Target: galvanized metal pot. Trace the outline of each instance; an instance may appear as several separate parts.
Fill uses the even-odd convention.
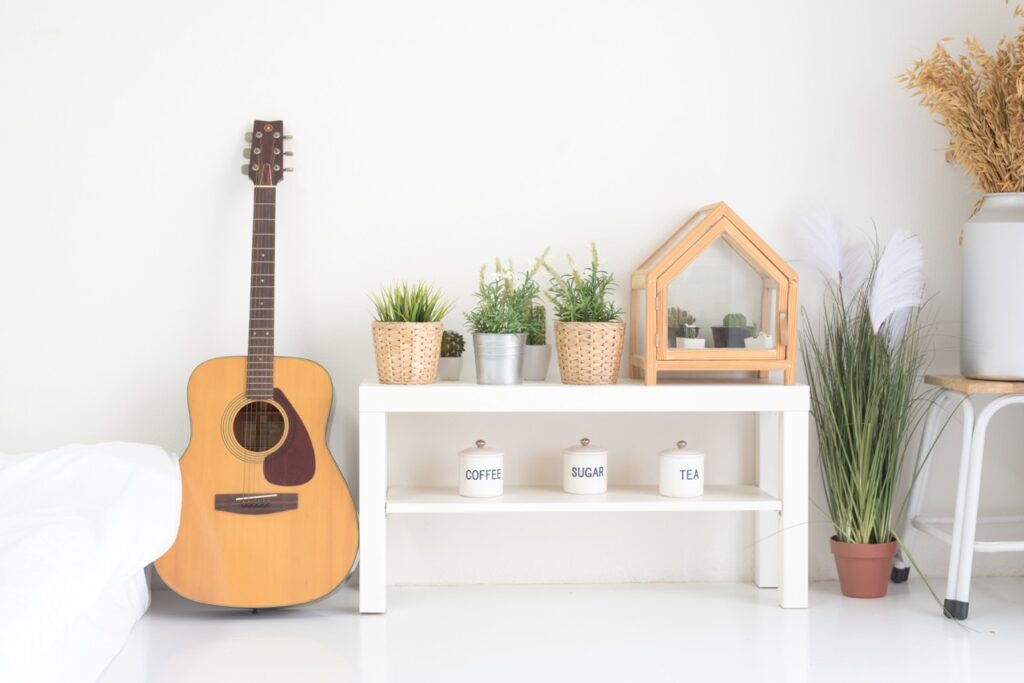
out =
[[[477,383],[481,384],[500,385],[519,384],[523,382],[523,362],[526,334],[490,334],[474,333],[473,338]]]

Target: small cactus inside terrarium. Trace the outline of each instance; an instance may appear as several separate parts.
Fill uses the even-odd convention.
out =
[[[724,316],[723,321],[723,326],[733,328],[742,328],[747,327],[747,320],[744,314],[738,313],[731,313]]]
[[[450,358],[456,358],[461,357],[465,349],[465,341],[463,335],[456,331],[452,330],[444,330],[441,342],[441,357]]]
[[[677,307],[670,307],[667,312],[668,322],[668,327],[681,327],[691,325],[696,321],[695,317],[691,315],[684,309]]]
[[[546,344],[546,308],[541,304],[533,304],[530,308],[529,316],[530,325],[530,329],[528,330],[526,344],[533,346]]]

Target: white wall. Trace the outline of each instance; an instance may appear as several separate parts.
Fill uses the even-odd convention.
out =
[[[450,326],[470,307],[478,266],[496,254],[525,262],[549,244],[557,255],[595,239],[621,281],[693,208],[723,198],[784,255],[793,256],[792,218],[807,205],[828,206],[852,223],[885,236],[903,225],[924,237],[936,330],[934,370],[956,370],[959,296],[958,228],[976,200],[959,172],[942,164],[943,132],[895,81],[898,73],[942,36],[973,32],[987,44],[1014,28],[1003,4],[954,1],[737,3],[657,1],[603,2],[205,2],[145,3],[124,0],[88,3],[35,1],[0,5],[0,150],[0,450],[40,449],[71,441],[142,440],[180,451],[189,437],[184,391],[190,369],[204,358],[245,352],[250,185],[239,173],[242,134],[254,117],[283,118],[295,135],[296,170],[279,190],[278,353],[316,358],[332,372],[338,396],[330,445],[351,482],[356,482],[355,400],[358,380],[373,373],[366,292],[397,277],[433,279],[459,301]],[[395,581],[702,579],[750,575],[750,521],[743,516],[639,516],[395,522],[391,557]],[[624,477],[650,477],[654,452],[681,435],[714,455],[713,479],[750,478],[751,423],[743,418],[590,420],[540,420],[524,438],[522,422],[409,419],[393,437],[416,454],[422,476],[442,482],[456,451],[480,436],[533,457],[582,435],[649,459],[620,467]],[[1011,448],[1015,413],[997,425],[986,478],[986,508],[1019,511],[1024,463]],[[812,526],[812,576],[831,576],[827,524]],[[978,572],[1021,571],[1020,556],[980,557]],[[802,302],[814,315],[822,295],[817,276],[804,271]],[[953,489],[949,475],[929,495],[928,508],[941,510]],[[941,552],[922,551],[927,568],[942,572]],[[951,445],[937,456],[947,475],[953,471]],[[540,463],[524,477],[551,475]]]

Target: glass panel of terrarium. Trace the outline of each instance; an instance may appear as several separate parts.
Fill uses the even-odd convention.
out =
[[[641,356],[645,355],[646,308],[647,304],[646,297],[646,290],[639,289],[632,291],[630,306],[635,313],[636,322],[632,331],[636,335],[637,345],[635,353]]]
[[[668,318],[667,347],[679,349],[708,348],[746,348],[775,349],[776,332],[774,322],[777,318],[778,286],[774,280],[756,269],[725,240],[720,238],[711,243],[668,284],[666,314]]]

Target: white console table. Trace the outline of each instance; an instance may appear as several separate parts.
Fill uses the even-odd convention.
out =
[[[646,386],[636,380],[621,380],[620,384],[608,386],[576,386],[536,381],[512,386],[487,386],[461,382],[445,382],[429,385],[382,385],[374,381],[364,381],[359,388],[359,420],[360,612],[383,613],[386,609],[386,540],[388,516],[403,514],[439,514],[603,511],[609,513],[711,511],[752,511],[755,515],[755,585],[766,588],[777,588],[779,604],[786,609],[807,607],[808,431],[809,392],[806,386],[730,382],[674,383]],[[659,496],[656,481],[645,487],[610,487],[607,494],[586,496],[563,493],[557,486],[506,487],[504,496],[487,499],[463,498],[452,488],[422,487],[388,488],[388,415],[406,413],[553,413],[756,412],[756,485],[706,486],[704,496],[684,499]]]

